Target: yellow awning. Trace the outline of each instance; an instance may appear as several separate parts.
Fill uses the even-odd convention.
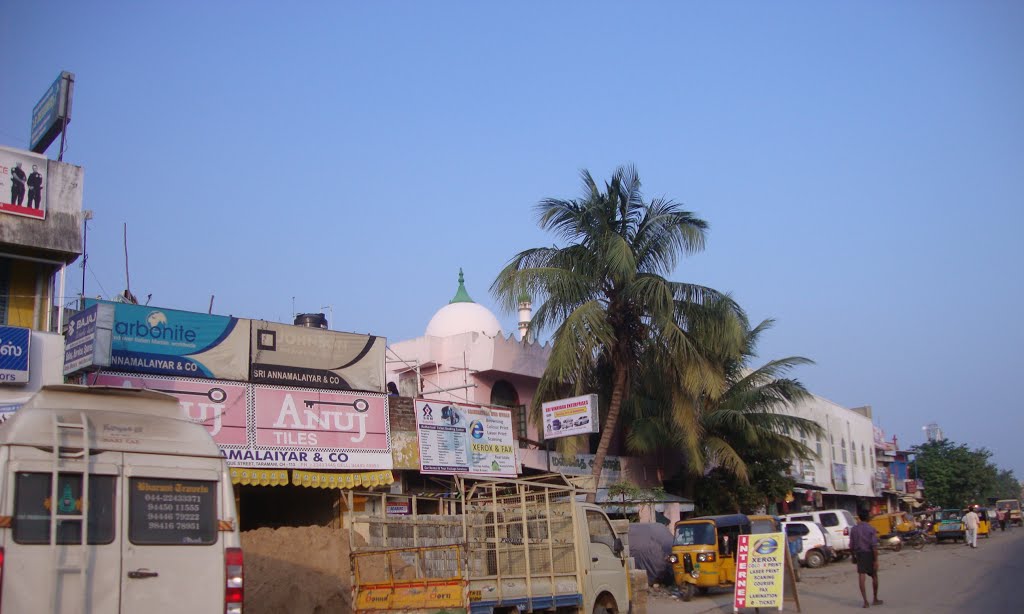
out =
[[[274,486],[285,485],[289,483],[289,479],[288,470],[284,469],[235,468],[230,468],[230,473],[232,484],[268,486]]]
[[[291,482],[293,485],[317,488],[371,488],[390,485],[395,481],[391,470],[359,473],[327,473],[292,470],[292,478]]]

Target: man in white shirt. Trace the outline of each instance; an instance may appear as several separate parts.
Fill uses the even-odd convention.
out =
[[[977,532],[979,524],[979,517],[975,510],[976,505],[968,510],[968,512],[962,519],[966,532],[966,544],[973,548],[977,548]]]

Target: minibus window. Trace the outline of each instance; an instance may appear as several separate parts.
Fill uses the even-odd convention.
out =
[[[147,478],[131,478],[129,482],[129,539],[133,544],[146,545],[208,545],[216,543],[218,538],[216,508],[218,483],[214,481]]]
[[[15,513],[13,521],[13,539],[20,544],[50,544],[50,515],[54,508],[50,501],[51,491],[51,473],[25,473],[16,474]],[[115,512],[115,476],[91,474],[89,481],[88,545],[110,544],[114,540]],[[61,515],[81,514],[82,483],[81,474],[60,473],[58,481],[56,512]],[[81,543],[81,520],[63,519],[57,523],[57,543],[64,545]]]

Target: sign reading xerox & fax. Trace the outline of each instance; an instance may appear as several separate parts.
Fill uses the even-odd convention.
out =
[[[112,340],[111,369],[131,372],[235,380],[246,380],[248,375],[248,354],[249,320],[122,303],[109,303],[115,306]],[[101,301],[87,301],[87,307]]]

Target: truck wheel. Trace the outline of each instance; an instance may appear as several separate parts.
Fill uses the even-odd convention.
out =
[[[594,607],[593,614],[619,614],[614,599],[608,594],[606,593],[600,597]]]
[[[688,583],[684,583],[681,588],[681,596],[683,601],[687,602],[691,601],[695,593],[696,587],[692,584]]]
[[[806,556],[806,563],[809,568],[814,568],[814,569],[822,567],[826,562],[825,556],[818,550],[810,550]]]

